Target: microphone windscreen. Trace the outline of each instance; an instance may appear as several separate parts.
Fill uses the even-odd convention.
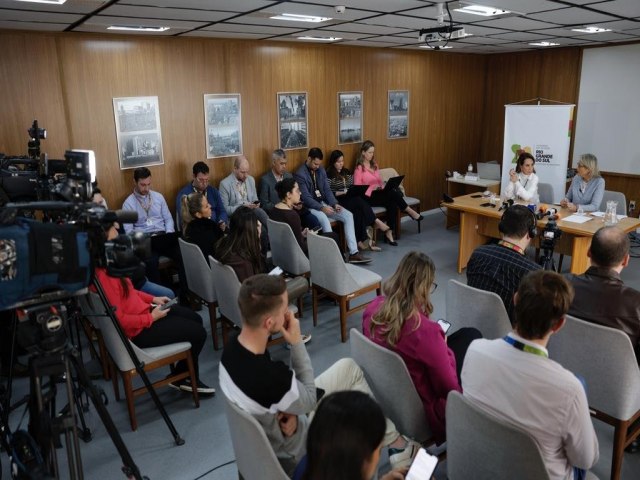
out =
[[[109,210],[105,212],[103,220],[108,222],[129,223],[135,223],[138,219],[138,214],[136,211],[128,210]]]

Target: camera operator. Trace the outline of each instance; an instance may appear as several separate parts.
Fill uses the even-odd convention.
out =
[[[155,297],[135,289],[129,278],[117,278],[109,276],[104,268],[96,268],[96,276],[105,291],[109,304],[116,307],[115,314],[124,332],[131,341],[140,348],[155,347],[178,342],[190,342],[195,372],[198,379],[197,390],[200,395],[213,395],[216,391],[202,382],[199,378],[198,357],[206,339],[206,332],[203,326],[201,317],[190,309],[176,305],[164,310],[159,307],[168,301],[168,297]],[[187,392],[191,392],[193,387],[188,379],[171,384],[172,387]],[[107,240],[114,240],[118,235],[118,224],[114,223],[107,231]],[[187,371],[188,367],[186,362],[179,362],[175,368],[176,372]]]
[[[525,250],[536,235],[536,219],[534,214],[525,206],[517,204],[507,208],[503,214],[498,227],[503,239],[496,244],[483,245],[475,249],[467,265],[467,280],[469,286],[496,293],[502,298],[512,324],[514,320],[514,310],[513,297],[519,285],[521,279],[526,273],[542,268],[534,262],[525,256]]]

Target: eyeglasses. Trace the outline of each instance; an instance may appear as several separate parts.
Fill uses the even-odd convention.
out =
[[[435,282],[434,281],[431,287],[430,293],[433,294],[437,288],[438,286],[439,285]]]

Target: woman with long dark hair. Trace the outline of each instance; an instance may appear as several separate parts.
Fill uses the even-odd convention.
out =
[[[211,207],[206,196],[199,192],[195,192],[188,195],[184,195],[181,200],[181,215],[184,239],[198,245],[207,260],[209,255],[213,255],[216,242],[224,235],[217,221],[211,220]]]
[[[535,172],[534,166],[535,162],[533,155],[527,152],[523,152],[519,156],[517,160],[516,168],[509,171],[510,180],[503,195],[508,198],[522,199],[526,201],[535,200],[538,194],[538,186],[539,180]]]
[[[141,348],[155,347],[180,342],[191,342],[192,357],[197,381],[197,389],[200,395],[213,395],[216,391],[202,382],[199,378],[198,358],[206,339],[206,331],[203,326],[201,317],[188,308],[176,305],[164,310],[159,307],[170,300],[166,297],[156,297],[135,289],[129,278],[117,278],[110,276],[104,268],[96,268],[96,276],[104,290],[109,304],[115,307],[115,315],[125,334],[134,344]],[[174,388],[189,392],[194,390],[189,378],[169,385]],[[118,225],[114,223],[107,231],[107,240],[112,240],[118,236]],[[189,370],[186,362],[182,361],[176,364],[175,371],[179,373]]]
[[[359,391],[340,391],[331,394],[321,401],[316,411],[307,435],[307,459],[304,474],[300,477],[304,480],[371,480],[377,470],[385,429],[385,417],[380,407],[370,395]],[[388,472],[381,480],[403,479],[405,470]]]
[[[231,215],[229,227],[229,234],[218,241],[215,247],[215,258],[224,264],[232,267],[240,282],[253,275],[265,272],[265,260],[261,253],[260,237],[262,230],[261,223],[252,209],[245,207],[240,207]]]
[[[365,197],[372,206],[383,206],[387,211],[388,220],[393,227],[399,210],[405,212],[414,220],[418,222],[422,221],[424,217],[419,213],[412,209],[405,201],[401,190],[398,188],[386,190],[380,174],[378,165],[374,157],[375,149],[375,145],[370,140],[366,140],[361,146],[354,173],[354,183],[357,185],[369,185]]]
[[[397,243],[394,239],[392,229],[376,217],[370,205],[361,196],[347,196],[347,192],[354,182],[352,173],[344,166],[344,154],[339,150],[333,150],[329,159],[329,165],[326,171],[331,189],[339,203],[348,210],[352,212],[354,219],[354,228],[360,251],[369,248],[374,251],[380,251],[381,249],[377,247],[372,237],[368,245],[364,244],[369,238],[367,232],[367,227],[372,227],[381,230],[385,235],[385,242],[397,247]]]
[[[461,391],[459,377],[465,353],[471,341],[482,336],[478,330],[471,328],[461,328],[447,338],[439,325],[428,316],[434,312],[430,297],[437,287],[435,281],[435,265],[430,257],[421,252],[413,251],[404,256],[394,274],[383,285],[384,295],[376,298],[367,307],[363,315],[363,333],[374,342],[399,354],[403,358],[424,407],[426,416],[438,444],[445,440],[445,411],[447,395],[452,390]]]

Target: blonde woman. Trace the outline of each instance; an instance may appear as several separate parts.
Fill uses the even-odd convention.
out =
[[[574,177],[565,198],[561,201],[561,206],[568,208],[571,212],[576,212],[581,206],[584,212],[589,212],[598,211],[604,194],[605,186],[605,180],[600,176],[597,158],[594,154],[584,154],[580,156],[577,167],[577,173]]]
[[[426,416],[437,443],[445,441],[445,411],[447,394],[452,390],[461,391],[459,376],[464,356],[471,341],[481,337],[480,332],[471,328],[461,328],[447,339],[441,326],[430,318],[433,308],[430,297],[437,287],[435,280],[435,266],[430,257],[421,252],[413,251],[404,256],[394,274],[383,285],[384,295],[378,297],[367,306],[363,315],[363,332],[374,342],[399,354],[405,363],[424,406]]]

